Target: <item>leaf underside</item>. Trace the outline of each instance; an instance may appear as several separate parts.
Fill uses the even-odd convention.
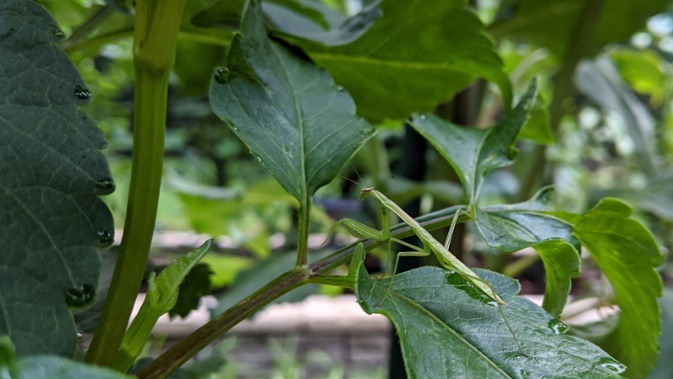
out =
[[[64,36],[52,18],[35,2],[26,0],[8,0],[0,3],[0,173],[0,244],[3,248],[0,257],[0,334],[10,335],[19,356],[44,353],[72,355],[76,344],[76,330],[69,308],[82,308],[93,301],[101,263],[94,247],[110,245],[113,239],[113,226],[110,212],[97,196],[115,190],[107,164],[99,149],[105,147],[103,136],[90,119],[79,109],[91,96],[69,59],[54,45]]]

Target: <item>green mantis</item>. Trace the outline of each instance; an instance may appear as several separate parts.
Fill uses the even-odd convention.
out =
[[[342,225],[353,235],[359,238],[381,241],[393,241],[413,249],[413,252],[398,253],[398,258],[403,255],[410,256],[425,256],[434,253],[443,267],[458,274],[484,295],[496,303],[506,325],[513,337],[519,350],[523,354],[521,347],[501,307],[508,304],[498,295],[490,283],[482,279],[449,251],[450,237],[458,219],[458,213],[454,216],[448,238],[445,244],[439,242],[411,216],[395,203],[380,192],[373,188],[369,187],[361,190],[361,199],[372,196],[381,204],[382,218],[382,230],[378,230],[351,219],[346,218],[338,221],[335,227]],[[390,237],[390,222],[387,211],[392,211],[411,229],[424,245],[424,250],[406,243]],[[359,244],[358,249],[364,249]]]
[[[342,225],[353,235],[359,238],[372,239],[379,241],[391,241],[389,219],[386,212],[392,211],[406,224],[411,228],[414,233],[423,243],[424,250],[396,239],[392,240],[405,246],[412,248],[414,252],[401,253],[402,256],[425,256],[434,253],[442,266],[448,270],[454,271],[460,275],[467,281],[490,299],[502,305],[507,305],[489,283],[478,277],[478,275],[468,267],[448,250],[450,238],[444,246],[438,241],[412,217],[396,204],[374,188],[369,187],[361,189],[361,200],[372,195],[382,206],[382,230],[378,230],[348,218],[338,221],[335,226]],[[456,214],[453,219],[452,230],[458,218]]]

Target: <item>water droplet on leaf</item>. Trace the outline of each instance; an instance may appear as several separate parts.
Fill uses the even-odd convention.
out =
[[[344,91],[344,87],[342,86],[334,86],[335,91],[339,92],[343,92]]]
[[[548,322],[548,326],[554,333],[558,335],[565,334],[569,329],[569,327],[558,319],[553,319]]]
[[[114,239],[114,237],[112,233],[106,230],[101,230],[97,232],[97,236],[99,241],[102,246],[108,246],[113,243]]]
[[[94,183],[96,190],[95,192],[100,195],[106,195],[112,193],[115,189],[115,184],[112,178],[104,178],[94,182]]]
[[[230,70],[225,67],[221,67],[216,69],[215,74],[215,79],[218,83],[223,84],[224,84],[228,83],[229,79]]]
[[[61,40],[65,37],[65,33],[56,26],[53,26],[52,29],[52,34],[59,40]]]
[[[92,93],[85,87],[79,85],[75,85],[77,86],[74,86],[74,92],[77,98],[81,100],[88,100],[92,97]]]
[[[368,129],[364,129],[359,132],[362,136],[363,135],[367,136],[372,134],[373,132],[374,134],[374,129],[372,128],[366,128]]]
[[[419,115],[419,119],[422,120],[424,120],[428,117],[424,114],[420,114],[422,115]]]
[[[609,357],[604,357],[599,360],[598,365],[601,367],[617,373],[620,374],[624,372],[625,372],[627,367],[623,364]]]
[[[93,285],[89,284],[85,284],[78,288],[71,288],[65,291],[65,299],[68,306],[73,307],[81,307],[86,305],[90,303],[95,297],[95,289]]]

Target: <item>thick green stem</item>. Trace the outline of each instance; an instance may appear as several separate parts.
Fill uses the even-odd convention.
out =
[[[555,78],[555,84],[552,101],[549,110],[549,122],[553,133],[558,137],[558,129],[562,118],[568,108],[567,101],[575,94],[574,77],[576,68],[581,59],[591,55],[596,51],[595,40],[595,32],[601,16],[605,0],[591,0],[587,1],[567,44],[568,48],[561,63],[561,67]],[[527,177],[522,182],[522,189],[520,193],[520,200],[526,199],[534,194],[540,183],[547,163],[545,157],[546,148],[538,145],[532,154],[531,162],[535,162],[528,169]]]
[[[168,76],[174,63],[177,36],[184,6],[186,0],[165,1],[161,0],[141,0],[136,2],[136,22],[134,38],[135,100],[133,164],[124,233],[111,284],[96,332],[86,358],[87,362],[108,366],[113,364],[114,358],[121,343],[144,273],[153,233],[161,182],[167,99]]]

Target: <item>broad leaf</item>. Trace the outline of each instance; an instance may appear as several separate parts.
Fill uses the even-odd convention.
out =
[[[422,114],[413,116],[410,122],[413,127],[430,142],[453,167],[462,182],[466,199],[471,205],[476,202],[480,188],[486,174],[496,168],[510,165],[518,152],[513,146],[521,129],[529,119],[529,113],[535,102],[537,90],[537,85],[534,80],[515,108],[507,114],[503,120],[495,126],[485,130],[462,127],[443,120],[436,116]]]
[[[620,115],[627,129],[628,135],[633,143],[636,160],[644,173],[651,177],[657,173],[658,169],[656,163],[656,140],[654,126],[655,122],[647,107],[628,89],[622,81],[618,72],[607,58],[601,57],[594,62],[584,61],[578,65],[575,78],[576,86],[591,99],[602,107],[613,111]]]
[[[583,0],[521,0],[517,2],[515,15],[510,19],[492,25],[489,30],[499,37],[505,36],[535,43],[542,47],[547,47],[558,57],[563,57],[577,42],[573,33],[575,29],[579,27],[584,17],[591,17],[591,23],[597,23],[593,42],[594,53],[608,43],[622,41],[628,38],[642,27],[647,18],[661,12],[665,11],[670,2],[669,0],[643,0],[639,1],[605,0],[599,14],[585,15],[584,10],[590,2]]]
[[[496,248],[505,253],[511,253],[532,246],[536,243],[550,239],[560,239],[575,244],[576,242],[572,236],[573,225],[550,214],[549,204],[553,191],[552,187],[546,187],[538,192],[531,200],[521,203],[509,205],[496,205],[483,208],[477,208],[475,221],[479,232],[489,246]]]
[[[92,97],[79,75],[68,59],[54,44],[65,36],[49,15],[35,2],[28,0],[7,0],[0,3],[0,173],[0,291],[0,334],[10,335],[19,356],[33,354],[72,355],[77,343],[76,330],[69,308],[80,308],[89,305],[95,297],[101,263],[94,246],[107,246],[113,242],[113,226],[110,212],[97,195],[111,193],[114,188],[107,163],[99,150],[106,145],[101,132],[79,108]]]
[[[5,379],[131,379],[132,377],[110,370],[110,369],[87,365],[71,360],[54,356],[35,356],[16,360],[14,348],[8,336],[0,336],[0,378]]]
[[[478,231],[489,245],[507,253],[517,251],[527,247],[533,247],[541,257],[545,268],[546,282],[543,309],[558,318],[566,304],[571,287],[571,280],[578,277],[580,273],[580,257],[574,246],[577,242],[571,233],[573,229],[571,224],[550,214],[548,204],[551,198],[552,188],[548,187],[538,192],[531,200],[518,204],[488,207],[484,209],[477,208],[475,221]]]
[[[127,372],[144,347],[151,332],[159,317],[173,309],[178,299],[180,286],[184,279],[203,256],[211,249],[213,241],[209,240],[197,249],[173,261],[155,277],[153,273],[150,277],[147,295],[138,313],[126,332],[112,367],[122,372]]]
[[[348,18],[330,9],[325,5],[319,2],[308,0],[267,0],[262,3],[265,23],[274,34],[297,37],[329,46],[346,44],[353,41],[362,35],[380,16],[380,11],[375,4],[367,7],[361,12]],[[194,25],[202,27],[236,29],[240,27],[240,19],[247,0],[220,0],[205,10],[195,15],[191,21]]]
[[[658,338],[661,331],[661,321],[657,298],[662,294],[662,282],[655,268],[662,263],[662,255],[651,234],[641,223],[630,217],[632,210],[628,205],[616,199],[607,198],[603,200],[574,223],[574,234],[588,251],[608,278],[616,294],[616,301],[620,308],[620,316],[618,326],[614,333],[609,336],[605,345],[606,350],[630,367],[626,375],[633,377],[645,377],[656,361],[658,350]]]
[[[381,5],[383,16],[361,37],[347,45],[327,47],[305,40],[290,40],[306,50],[309,56],[319,65],[327,69],[337,82],[349,90],[358,106],[358,113],[370,119],[405,118],[414,111],[429,111],[438,104],[452,98],[455,94],[480,77],[490,80],[498,85],[507,105],[511,104],[511,89],[508,77],[502,69],[502,62],[497,54],[493,43],[485,33],[485,28],[475,13],[465,5],[463,0],[426,1],[422,0],[384,0]]]
[[[372,279],[360,264],[356,286],[356,292],[362,308],[368,313],[380,313],[391,319],[399,335],[408,376],[412,378],[565,378],[573,377],[617,378],[624,367],[599,348],[580,338],[564,335],[568,328],[528,300],[515,296],[521,288],[515,280],[484,270],[475,270],[482,278],[491,282],[496,290],[510,306],[502,309],[524,353],[520,351],[498,308],[455,273],[432,267],[423,267],[395,276],[391,286],[388,279],[379,281]]]
[[[336,86],[327,74],[310,63],[302,60],[280,45],[268,39],[262,21],[261,8],[258,2],[253,0],[248,4],[242,23],[242,34],[236,36],[229,51],[227,67],[219,70],[212,82],[210,96],[214,112],[231,126],[234,131],[274,176],[284,189],[303,204],[319,188],[333,179],[344,165],[374,132],[364,120],[355,117],[355,107],[349,95],[340,87]]]

